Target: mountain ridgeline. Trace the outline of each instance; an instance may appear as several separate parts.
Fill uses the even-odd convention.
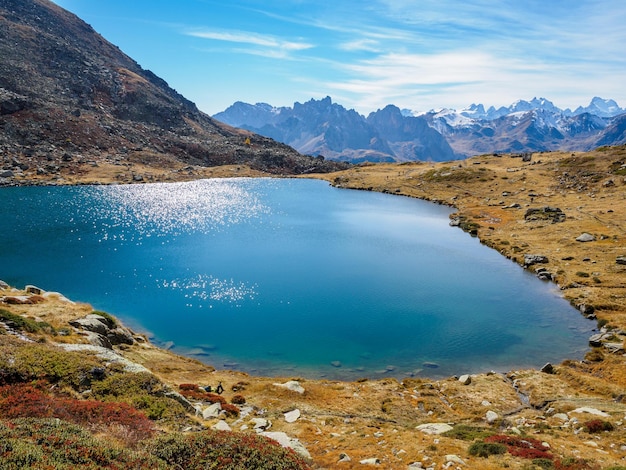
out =
[[[626,110],[619,107],[615,101],[594,97],[589,106],[572,111],[560,109],[547,99],[520,100],[508,107],[486,109],[482,104],[474,104],[459,112],[448,109],[423,113],[415,113],[390,105],[371,113],[366,117],[335,103],[328,97],[321,100],[311,100],[303,104],[295,103],[293,108],[285,107],[276,108],[264,103],[254,105],[238,102],[212,117],[223,122],[265,135],[288,144],[306,154],[320,154],[328,158],[355,163],[363,161],[446,161],[486,153],[511,153],[559,150],[585,151],[604,145],[618,145],[626,142]]]
[[[129,161],[158,165],[171,162],[202,166],[241,164],[266,172],[290,174],[331,171],[340,168],[337,163],[302,155],[283,143],[226,125],[199,111],[196,105],[169,87],[165,81],[139,65],[118,48],[107,41],[79,18],[47,0],[0,0],[0,154],[0,163],[5,172],[26,167],[37,167],[43,172],[55,172],[61,167],[87,161],[93,164],[105,159],[123,164]]]

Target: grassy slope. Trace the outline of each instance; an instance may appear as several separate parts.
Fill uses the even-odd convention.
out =
[[[297,377],[271,378],[252,377],[239,372],[223,371],[142,343],[119,350],[125,356],[146,366],[164,383],[176,388],[180,383],[225,384],[227,401],[238,393],[273,422],[272,431],[284,431],[300,440],[312,454],[315,466],[327,468],[360,468],[359,460],[376,456],[385,468],[403,468],[415,461],[446,463],[445,455],[457,454],[472,468],[524,468],[530,461],[507,454],[485,458],[469,455],[469,441],[451,437],[430,436],[415,430],[416,425],[435,421],[484,427],[493,433],[516,428],[523,433],[549,443],[553,453],[561,458],[574,457],[585,458],[602,468],[624,463],[626,435],[624,393],[626,389],[625,357],[598,350],[588,357],[594,361],[566,361],[551,375],[532,370],[490,375],[476,375],[467,387],[453,378],[436,381],[420,379],[345,382],[304,380]],[[626,255],[626,188],[622,166],[626,161],[625,147],[582,153],[535,154],[530,163],[508,156],[484,156],[461,162],[437,164],[420,163],[360,166],[340,173],[319,176],[341,187],[391,192],[454,205],[484,243],[521,263],[525,254],[541,254],[550,258],[545,267],[554,274],[565,295],[573,304],[594,305],[598,318],[614,327],[626,329],[626,267],[616,263],[616,257]],[[44,321],[56,329],[67,328],[67,321],[91,311],[88,305],[70,304],[52,296],[44,302],[30,305],[2,306],[13,313]],[[598,434],[577,431],[580,425],[565,426],[548,408],[557,413],[569,412],[581,406],[590,406],[607,412],[615,430]],[[525,209],[544,206],[559,207],[567,216],[565,222],[524,221]],[[66,182],[124,180],[100,166],[95,177],[88,168],[67,177]],[[215,423],[190,416],[160,420],[157,425],[167,430],[188,426],[209,426]],[[170,173],[154,180],[240,174],[247,174],[245,168],[230,168],[205,174]],[[52,336],[46,330],[28,334],[46,341],[80,342],[85,339],[71,330],[69,336]],[[273,385],[291,379],[298,379],[307,391],[301,395]],[[303,415],[296,423],[286,423],[282,413],[298,407]],[[584,231],[596,235],[596,242],[580,243],[574,239]],[[497,412],[500,418],[491,426],[483,420],[488,409]],[[530,398],[530,406],[523,406],[511,381]],[[587,414],[570,414],[581,423],[593,417]],[[343,452],[351,456],[351,462],[336,464]],[[7,349],[15,346],[1,334],[0,343]],[[234,424],[236,418],[226,419],[237,430],[242,423]],[[120,167],[110,167],[111,172],[120,172]],[[519,203],[520,209],[504,208]],[[230,388],[239,383],[237,393]]]

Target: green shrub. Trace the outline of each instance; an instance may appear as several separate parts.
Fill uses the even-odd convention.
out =
[[[14,328],[21,331],[25,331],[30,333],[34,333],[39,332],[42,328],[42,326],[46,326],[50,327],[50,325],[46,323],[40,323],[28,318],[13,313],[9,311],[4,309],[0,309],[0,321],[7,323]]]
[[[248,434],[209,430],[204,432],[185,435],[175,433],[159,437],[153,440],[148,448],[151,454],[163,460],[173,468],[210,468],[216,470],[255,469],[262,470],[307,470],[311,468],[303,459],[290,449],[284,448],[274,441],[255,434]]]
[[[160,392],[164,389],[163,383],[155,376],[148,372],[143,372],[133,373],[123,372],[107,376],[104,380],[93,383],[91,388],[93,396],[98,399],[125,398],[131,398],[140,395],[148,395]]]
[[[69,352],[50,345],[38,343],[27,343],[17,340],[6,339],[0,345],[0,384],[22,382],[42,379],[54,383],[71,386],[76,389],[89,384],[91,370],[100,364],[92,353],[84,352]]]
[[[104,317],[108,322],[110,327],[113,328],[119,325],[117,319],[110,314],[106,312],[97,310],[94,311],[91,313],[97,315]]]
[[[506,453],[507,447],[503,444],[497,443],[475,442],[470,446],[468,450],[470,455],[474,456],[483,457],[488,457],[491,455],[497,455]]]
[[[455,425],[452,430],[443,433],[444,436],[456,439],[468,441],[473,441],[479,439],[483,439],[493,434],[491,430],[481,427],[472,426],[463,424]]]

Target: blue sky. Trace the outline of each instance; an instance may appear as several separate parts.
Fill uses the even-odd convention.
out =
[[[584,106],[595,96],[614,99],[626,108],[626,3],[622,0],[367,0],[82,0],[54,0],[57,4],[73,12],[144,67],[153,71],[205,112],[215,115],[236,101],[263,102],[282,107],[331,95],[333,101],[366,115],[388,104],[419,111],[445,107],[461,109],[473,103],[498,106],[508,105],[519,99],[546,97],[562,108]]]

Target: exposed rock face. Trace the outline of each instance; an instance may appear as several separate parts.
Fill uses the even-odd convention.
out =
[[[529,267],[535,264],[544,264],[549,263],[549,259],[546,256],[542,255],[530,254],[528,254],[524,256],[524,265],[525,267]]]
[[[163,155],[191,164],[206,166],[229,164],[246,164],[258,170],[289,174],[336,169],[338,164],[300,155],[286,145],[226,126],[198,110],[196,106],[167,85],[165,81],[143,68],[74,15],[47,0],[5,0],[0,5],[0,125],[0,154],[16,157],[29,166],[49,173],[68,166],[77,171],[81,161],[105,154],[119,157],[123,162],[134,157],[151,161]]]
[[[127,344],[130,345],[134,344],[134,339],[133,335],[128,329],[119,326],[112,320],[103,316],[95,314],[90,314],[85,317],[70,321],[70,325],[78,329],[87,331],[89,340],[91,344],[111,349],[113,345]]]
[[[566,220],[566,216],[560,208],[555,208],[547,206],[541,208],[529,208],[526,212],[524,217],[526,221],[550,220],[553,223],[563,222]]]

